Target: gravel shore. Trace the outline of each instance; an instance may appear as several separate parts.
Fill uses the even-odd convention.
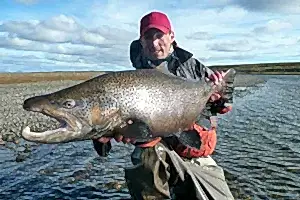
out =
[[[39,82],[31,83],[9,84],[0,84],[0,111],[1,115],[0,122],[0,145],[10,149],[15,152],[17,160],[22,159],[27,156],[26,152],[29,153],[30,151],[30,147],[37,145],[23,140],[20,137],[21,130],[28,124],[33,130],[38,131],[43,131],[48,129],[52,129],[58,126],[60,124],[55,120],[50,118],[39,113],[28,112],[22,109],[22,104],[24,100],[29,97],[55,91],[74,84],[79,81],[53,81],[51,82]]]
[[[75,84],[82,81],[80,80],[68,80],[66,81],[50,81],[40,82],[24,83],[12,84],[10,81],[9,84],[0,84],[0,111],[1,115],[0,122],[0,144],[2,147],[6,147],[16,152],[17,158],[20,161],[25,158],[27,154],[25,156],[24,152],[30,152],[30,147],[38,144],[29,143],[23,140],[20,137],[21,130],[28,124],[34,131],[43,131],[48,129],[52,129],[58,126],[58,122],[55,120],[38,113],[28,112],[22,109],[22,104],[25,99],[32,96],[52,92]],[[257,84],[264,83],[263,79],[256,76],[242,75],[238,75],[234,84],[238,87],[243,87],[254,86]]]

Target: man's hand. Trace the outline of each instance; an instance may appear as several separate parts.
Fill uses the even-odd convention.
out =
[[[212,82],[216,85],[220,83],[223,79],[226,73],[222,71],[220,71],[222,72],[216,71],[214,73],[210,75],[209,80],[214,81]],[[222,114],[224,114],[232,110],[232,107],[230,106],[226,106],[222,104],[222,106],[218,107],[217,110],[218,110],[217,113]],[[216,93],[212,94],[209,100],[209,102],[217,102],[221,100],[221,95],[219,93]]]
[[[135,144],[135,139],[131,138],[127,138],[122,136],[122,135],[115,134],[113,137],[103,137],[92,139],[94,148],[98,154],[99,156],[104,157],[108,156],[108,154],[110,151],[112,147],[110,140],[113,139],[115,139],[116,142],[121,142],[121,141],[125,144],[132,143],[130,144]],[[132,120],[128,120],[127,123],[128,126],[134,122]]]
[[[99,141],[97,142],[105,143],[109,142],[111,139],[115,139],[116,142],[124,142],[122,143],[126,144],[130,143],[133,144],[135,143],[135,139],[131,138],[127,138],[120,135],[117,135],[113,137],[101,137],[95,140]]]
[[[225,72],[221,71],[222,72],[216,71],[214,73],[209,76],[210,77],[205,79],[208,81],[209,81],[209,80],[213,82],[216,85],[220,83],[222,81],[225,74]],[[213,102],[221,98],[221,95],[217,93],[215,93],[210,97],[209,101],[212,102]]]
[[[217,85],[218,83],[222,81],[225,74],[225,72],[221,71],[222,72],[216,71],[214,73],[209,76],[209,80],[213,81],[213,83]]]
[[[115,135],[112,137],[101,137],[97,139],[96,140],[101,143],[106,143],[110,141],[111,139],[115,139],[116,142],[124,142],[122,143],[126,144],[130,143],[133,144],[135,143],[135,139],[133,138],[127,138],[121,135]],[[129,125],[130,125],[134,122],[132,120],[128,120],[127,123]]]

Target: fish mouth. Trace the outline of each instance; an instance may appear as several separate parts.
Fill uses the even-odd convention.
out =
[[[25,140],[33,142],[49,144],[52,143],[65,143],[73,141],[78,141],[87,139],[86,136],[92,129],[87,123],[77,118],[73,115],[67,112],[56,110],[47,109],[43,109],[38,111],[36,110],[29,110],[33,112],[38,112],[55,119],[60,123],[59,127],[55,129],[51,130],[47,130],[43,132],[37,132],[31,131],[30,127],[26,126],[22,131],[21,135]]]

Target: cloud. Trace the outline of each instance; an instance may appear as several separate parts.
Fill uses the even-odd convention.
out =
[[[211,43],[207,45],[208,47],[208,49],[216,51],[233,52],[237,52],[250,51],[254,48],[253,47],[248,40],[226,40],[228,41],[217,42]]]
[[[93,29],[88,29],[78,23],[74,18],[63,15],[59,15],[48,20],[40,21],[12,21],[4,22],[0,27],[0,32],[4,32],[8,33],[10,37],[39,42],[52,43],[69,43],[73,44],[96,45],[110,45],[119,43],[124,41],[124,39],[130,39],[136,35],[128,31],[123,30],[116,28],[111,28],[107,26],[101,26],[97,28]]]
[[[213,39],[214,37],[210,34],[206,32],[204,32],[198,31],[200,32],[195,32],[186,36],[187,39],[196,40],[204,40]]]
[[[59,15],[43,21],[7,21],[0,25],[0,32],[3,32],[0,36],[0,47],[10,49],[35,52],[41,52],[53,54],[58,54],[54,56],[48,55],[44,57],[26,62],[31,66],[37,66],[38,63],[48,66],[67,66],[71,64],[73,67],[80,66],[84,67],[87,66],[93,67],[112,64],[112,66],[125,64],[126,63],[128,67],[128,42],[134,38],[135,34],[131,32],[117,28],[113,28],[105,25],[89,29],[77,22],[74,18],[63,15]],[[19,61],[15,60],[17,66],[22,63],[26,65],[25,61]],[[3,64],[12,64],[6,60]],[[24,59],[27,61],[30,59]]]
[[[213,60],[214,62],[214,64],[224,64],[224,60],[226,62],[234,61],[232,60],[238,60],[243,63],[249,63],[249,59],[255,59],[256,55],[254,53],[246,52],[230,52],[225,54],[221,52],[218,52],[218,53],[207,56],[198,57],[198,59],[204,62],[208,62],[208,63]]]
[[[28,5],[30,5],[34,4],[38,2],[38,0],[15,0],[16,2]]]
[[[238,5],[250,11],[269,12],[274,12],[293,13],[300,13],[300,0],[288,0],[290,1],[282,0],[232,0],[231,3]]]
[[[293,28],[292,24],[288,22],[281,21],[275,20],[269,20],[266,25],[257,27],[252,30],[256,33],[260,33],[258,34],[264,33],[268,34],[269,33],[278,33],[280,31],[286,31]]]
[[[129,68],[123,66],[124,60],[120,59],[117,59],[114,61],[115,65],[111,63],[110,58],[105,60],[103,57],[92,56],[78,55],[68,55],[52,53],[47,53],[35,52],[36,56],[31,55],[32,52],[23,52],[24,55],[16,54],[11,52],[7,52],[5,56],[3,56],[1,67],[6,68],[6,71],[22,71],[26,72],[31,71],[69,71],[71,66],[71,70],[80,71],[91,71],[98,70],[102,71],[113,70],[124,70]]]

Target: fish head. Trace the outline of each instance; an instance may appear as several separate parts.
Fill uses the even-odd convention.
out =
[[[25,140],[42,143],[56,143],[67,142],[77,140],[83,140],[89,138],[88,134],[93,130],[92,123],[89,119],[92,107],[89,102],[87,96],[81,95],[73,95],[65,91],[66,92],[61,92],[31,97],[27,99],[23,102],[23,109],[27,111],[38,112],[55,119],[60,122],[60,126],[56,129],[52,130],[48,130],[43,132],[32,132],[28,126],[24,128],[22,132],[22,136]]]

